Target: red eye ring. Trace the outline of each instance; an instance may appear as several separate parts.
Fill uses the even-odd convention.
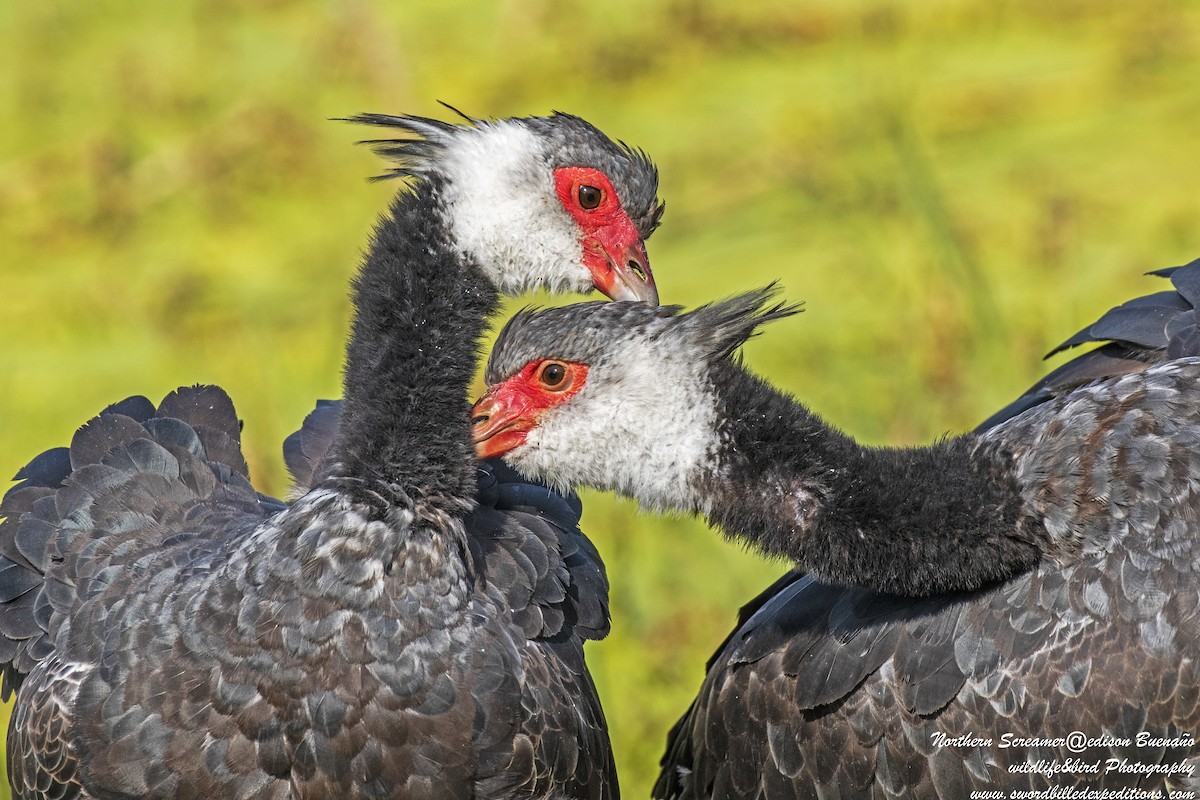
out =
[[[598,228],[612,224],[625,217],[617,191],[608,177],[601,171],[591,167],[565,166],[554,169],[555,192],[566,210],[587,233],[592,233]]]

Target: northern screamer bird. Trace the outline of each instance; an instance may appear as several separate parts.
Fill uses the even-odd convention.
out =
[[[19,472],[0,509],[0,644],[6,693],[17,692],[8,743],[9,774],[16,798],[611,798],[618,794],[606,724],[582,654],[583,640],[603,638],[608,629],[607,578],[594,548],[578,529],[574,503],[475,461],[466,396],[481,335],[500,294],[532,289],[602,291],[612,297],[658,302],[643,243],[660,220],[656,170],[643,153],[614,142],[577,116],[558,115],[454,124],[412,116],[361,115],[352,121],[394,129],[408,138],[371,143],[409,183],[378,223],[353,285],[354,319],[346,356],[343,402],[326,454],[303,467],[309,490],[288,504],[255,492],[240,450],[240,424],[230,400],[218,387],[179,388],[156,406],[140,396],[110,406],[78,430],[69,447],[48,450]]]
[[[632,497],[651,510],[697,513],[731,537],[799,565],[744,608],[736,627],[712,658],[697,699],[671,732],[654,795],[663,798],[965,798],[974,789],[1065,787],[1198,788],[1200,716],[1200,363],[1194,313],[1200,263],[1168,272],[1178,289],[1125,304],[1067,342],[1111,340],[1106,352],[1065,365],[981,430],[921,447],[863,447],[742,366],[732,353],[761,325],[795,309],[769,305],[770,289],[686,313],[629,303],[589,304],[516,315],[503,330],[488,364],[488,392],[473,409],[477,452],[502,456],[523,474],[566,488],[586,485]]]

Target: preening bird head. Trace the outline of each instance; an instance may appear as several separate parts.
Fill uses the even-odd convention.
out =
[[[487,367],[488,392],[473,406],[472,425],[477,454],[482,458],[500,456],[524,474],[562,488],[588,486],[633,497],[657,510],[694,508],[695,500],[690,478],[713,460],[719,437],[714,367],[727,360],[762,324],[797,312],[798,307],[770,303],[776,292],[773,286],[683,313],[679,307],[652,307],[642,303],[587,303],[552,309],[520,312],[509,321],[498,338]]]
[[[400,130],[414,138],[367,141],[376,151],[396,164],[385,177],[411,177],[437,184],[454,248],[477,262],[501,293],[516,294],[529,289],[587,292],[594,288],[616,300],[641,300],[657,305],[658,297],[644,243],[659,223],[664,206],[657,198],[657,169],[643,152],[613,141],[584,119],[556,112],[553,116],[486,120],[468,118],[460,125],[416,116],[358,115],[350,121]]]

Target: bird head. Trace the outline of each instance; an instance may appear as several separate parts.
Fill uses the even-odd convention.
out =
[[[687,508],[690,494],[689,480],[697,468],[711,462],[719,439],[714,366],[729,358],[763,323],[795,313],[798,307],[769,304],[776,291],[773,286],[684,313],[677,307],[652,307],[642,303],[585,303],[560,308],[521,311],[504,326],[491,355],[485,375],[489,388],[472,409],[472,428],[477,454],[482,458],[499,456],[527,476],[565,489],[586,486],[632,496],[653,509]]]
[[[465,118],[461,125],[416,116],[358,115],[349,121],[401,130],[411,138],[366,141],[394,165],[385,177],[410,177],[436,187],[453,247],[478,264],[500,292],[512,294],[540,287],[554,292],[598,290],[614,300],[641,300],[657,305],[658,295],[644,243],[659,223],[664,206],[657,198],[657,169],[643,152],[614,141],[585,120],[559,112],[550,116],[488,120]]]

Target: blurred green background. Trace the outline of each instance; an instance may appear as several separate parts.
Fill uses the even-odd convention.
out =
[[[244,445],[259,489],[279,495],[288,491],[279,445],[319,397],[336,397],[348,311],[345,288],[371,225],[397,185],[365,182],[381,165],[353,141],[371,133],[326,119],[366,110],[445,115],[438,98],[482,117],[572,111],[656,157],[669,210],[649,249],[664,301],[692,305],[781,278],[789,299],[806,301],[806,313],[776,324],[747,348],[750,364],[867,443],[915,443],[972,426],[1045,371],[1040,354],[1119,301],[1162,287],[1139,273],[1200,256],[1200,4],[1190,2],[983,0],[758,2],[513,0],[495,3],[178,0],[171,2],[0,2],[0,437],[0,471],[9,476],[38,451],[67,442],[76,426],[111,401],[139,392],[156,400],[177,385],[212,381],[229,389],[245,422]],[[667,730],[698,688],[705,659],[727,632],[738,606],[783,570],[725,542],[692,520],[650,518],[623,501],[588,494],[585,528],[601,548],[612,580],[613,635],[588,650],[611,726],[626,795],[647,795]]]

